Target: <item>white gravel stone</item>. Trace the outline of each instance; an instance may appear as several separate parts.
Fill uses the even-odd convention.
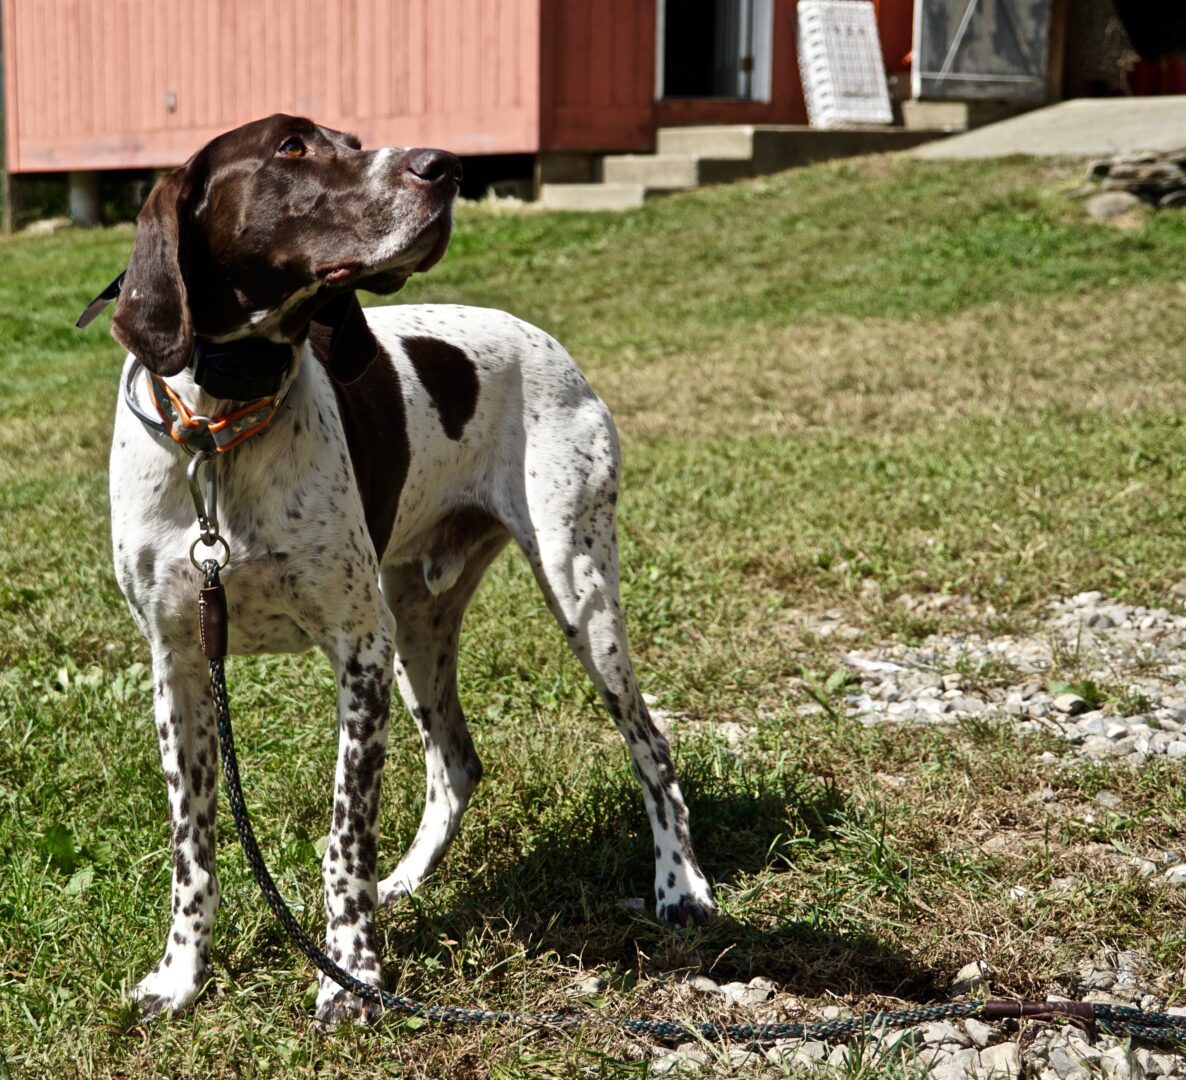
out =
[[[822,1063],[827,1060],[828,1046],[823,1041],[808,1041],[794,1049],[790,1061],[792,1065],[801,1068],[809,1068]]]
[[[720,991],[728,1002],[732,1004],[747,1007],[752,1007],[766,1003],[774,996],[774,990],[767,979],[754,980],[749,984],[738,982],[730,982],[720,987]],[[756,986],[754,982],[765,984]]]
[[[920,1033],[922,1041],[928,1046],[952,1048],[965,1048],[970,1047],[975,1043],[970,1035],[961,1030],[956,1024],[950,1021],[935,1021],[922,1026]]]
[[[978,1068],[980,1063],[978,1051],[974,1049],[964,1049],[956,1052],[944,1060],[938,1061],[931,1067],[931,1075],[934,1080],[967,1080],[971,1077],[976,1077]]]
[[[1137,1048],[1132,1056],[1142,1069],[1146,1077],[1172,1076],[1176,1071],[1176,1065],[1172,1056],[1164,1054],[1156,1054],[1146,1048]]]
[[[743,1070],[750,1071],[759,1066],[765,1064],[765,1056],[757,1052],[743,1048],[732,1048],[729,1053],[730,1064],[733,1070]]]
[[[983,713],[987,707],[986,703],[980,698],[971,696],[962,696],[952,700],[952,706],[954,710],[975,715]]]
[[[685,1076],[698,1074],[706,1070],[708,1063],[708,1056],[701,1050],[698,1049],[686,1052],[679,1051],[653,1060],[650,1064],[650,1074],[658,1076]]]
[[[972,1045],[979,1049],[986,1047],[996,1035],[996,1029],[985,1023],[973,1018],[963,1020],[965,1030],[971,1041]]]
[[[1123,1046],[1113,1046],[1104,1053],[1099,1062],[1099,1069],[1102,1076],[1108,1080],[1139,1080],[1145,1073]]]
[[[830,1020],[850,1019],[853,1015],[852,1009],[842,1006],[829,1005],[822,1008],[820,1012],[822,1019],[832,1021]]]
[[[1019,1044],[1014,1042],[1007,1042],[990,1046],[979,1052],[979,1066],[974,1075],[985,1080],[1014,1080],[1021,1076],[1022,1068],[1021,1050]]]
[[[1172,867],[1165,872],[1165,878],[1171,885],[1186,886],[1186,862],[1185,863]]]
[[[829,1054],[827,1060],[827,1064],[834,1069],[843,1070],[847,1068],[853,1056],[852,1050],[845,1043],[834,1047]]]
[[[1052,704],[1054,709],[1061,713],[1069,715],[1078,715],[1087,711],[1089,707],[1087,703],[1081,696],[1071,693],[1064,693],[1054,698]]]
[[[989,966],[983,961],[973,961],[960,969],[952,983],[951,988],[952,993],[956,995],[969,993],[982,987],[989,973]]]
[[[1047,1057],[1048,1067],[1059,1080],[1089,1080],[1091,1073],[1086,1062],[1066,1046],[1051,1046]]]
[[[697,974],[689,977],[685,980],[687,986],[693,991],[704,994],[711,994],[718,995],[722,993],[720,986],[711,978],[702,974]]]

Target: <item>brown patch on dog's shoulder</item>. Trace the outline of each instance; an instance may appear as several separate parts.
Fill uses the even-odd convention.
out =
[[[404,402],[399,375],[387,352],[376,342],[377,355],[358,378],[346,384],[332,382],[370,537],[380,562],[391,537],[400,497],[408,472],[410,457]],[[329,327],[315,323],[309,328],[309,342],[316,358],[328,368],[332,333]]]
[[[479,380],[476,365],[458,346],[427,335],[402,338],[403,346],[420,382],[426,389],[438,414],[446,436],[455,441],[460,440],[466,425],[475,413],[479,392]]]

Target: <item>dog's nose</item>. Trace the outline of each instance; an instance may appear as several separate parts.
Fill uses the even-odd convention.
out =
[[[406,168],[418,181],[432,185],[441,185],[451,181],[459,183],[462,177],[462,168],[460,160],[453,154],[437,149],[424,149],[414,153]]]

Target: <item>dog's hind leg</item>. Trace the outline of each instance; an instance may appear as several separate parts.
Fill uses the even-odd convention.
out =
[[[214,840],[218,756],[213,705],[209,691],[206,661],[196,649],[174,650],[160,643],[153,647],[154,715],[167,789],[173,867],[172,879],[171,925],[162,958],[131,992],[146,1017],[166,1011],[180,1011],[193,1002],[211,977],[210,948],[213,924],[220,897],[215,867]]]
[[[464,613],[488,566],[509,539],[503,529],[485,524],[486,531],[467,551],[463,545],[421,563],[407,563],[384,568],[381,577],[384,594],[396,617],[396,679],[404,700],[419,728],[425,753],[426,787],[423,814],[416,836],[393,873],[378,884],[381,907],[410,892],[437,866],[457,832],[467,803],[482,776],[482,766],[470,737],[457,690],[457,658],[460,629]]]
[[[660,920],[671,925],[707,924],[715,910],[709,885],[699,867],[690,836],[688,814],[673,767],[668,742],[651,719],[640,692],[628,650],[625,622],[619,599],[619,571],[615,524],[618,466],[617,444],[612,422],[599,400],[588,398],[589,409],[581,411],[566,428],[563,441],[529,442],[525,473],[526,517],[508,523],[529,561],[552,610],[631,750],[633,771],[641,784],[654,838],[656,911]]]

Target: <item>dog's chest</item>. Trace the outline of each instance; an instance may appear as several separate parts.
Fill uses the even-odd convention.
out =
[[[232,460],[218,462],[218,529],[230,549],[230,561],[222,574],[229,606],[231,652],[238,653],[302,651],[315,643],[325,643],[349,613],[350,597],[360,591],[353,584],[367,578],[372,589],[377,573],[347,455],[332,432],[319,431],[315,441],[298,436],[284,441],[261,442],[236,449]],[[112,484],[116,571],[123,591],[149,634],[181,646],[196,632],[197,575],[187,556],[198,531],[183,471],[176,454],[121,454],[118,429]]]

